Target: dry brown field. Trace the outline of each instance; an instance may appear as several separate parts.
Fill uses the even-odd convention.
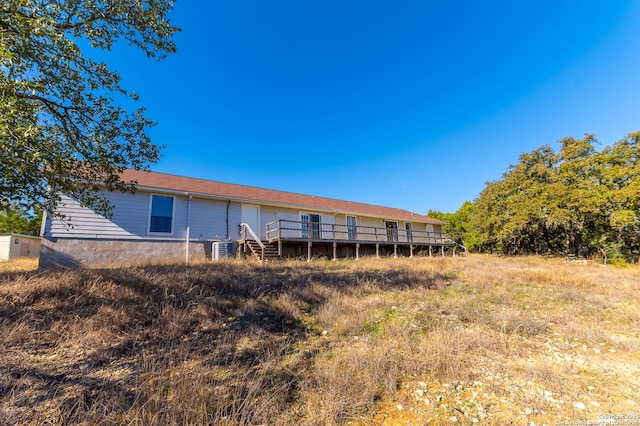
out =
[[[214,424],[223,425],[424,425],[558,425],[573,422],[609,424],[640,424],[640,268],[575,263],[532,257],[511,258],[473,255],[464,257],[295,262],[266,264],[230,262],[70,271],[40,272],[27,265],[1,265],[0,279],[0,424],[103,424],[128,425]]]

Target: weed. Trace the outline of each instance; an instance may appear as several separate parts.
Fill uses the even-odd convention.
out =
[[[393,423],[394,418],[413,419],[415,424],[449,424],[455,416],[460,424],[538,424],[598,418],[596,408],[622,413],[634,408],[626,402],[640,391],[637,362],[640,291],[639,269],[567,263],[553,259],[470,256],[463,258],[361,259],[356,262],[286,262],[264,265],[234,262],[49,272],[0,271],[0,424],[297,424],[311,425]]]

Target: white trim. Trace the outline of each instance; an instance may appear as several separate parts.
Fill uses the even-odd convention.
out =
[[[413,242],[413,223],[411,222],[405,222],[405,237],[407,240],[407,242]]]
[[[321,225],[322,223],[323,217],[322,213],[318,212],[306,211],[299,211],[299,216],[301,224],[301,234],[302,238],[309,238],[314,239],[316,236],[321,239],[322,233]],[[316,223],[311,221],[311,215],[318,216],[319,218],[319,222],[317,222],[318,228],[314,230],[309,224]],[[308,219],[306,223],[302,217],[306,215]],[[307,225],[306,230],[304,224],[305,222]]]
[[[147,235],[162,236],[173,236],[175,232],[175,218],[176,200],[176,196],[159,193],[150,193],[149,196],[148,221],[147,222]],[[171,228],[171,232],[153,232],[150,230],[151,226],[151,221],[153,201],[154,196],[168,197],[172,198],[172,205]]]
[[[28,235],[16,233],[2,233],[1,235],[0,233],[0,237],[4,236],[15,237],[25,238],[34,239],[40,240],[42,238],[39,236]]]
[[[310,215],[314,215],[319,216],[320,220],[320,223],[323,223],[323,215],[321,212],[313,211],[304,211],[300,210],[299,213],[300,220],[302,221],[302,215],[306,215],[309,216],[309,221],[310,219]]]
[[[388,219],[384,221],[384,225],[386,229],[387,233],[387,241],[389,242],[399,242],[399,230],[398,225],[399,227],[399,221],[397,220],[388,220]],[[393,240],[389,241],[390,234],[389,233],[390,230],[396,231],[393,234]],[[387,223],[395,223],[395,228],[391,227],[391,228],[387,227]]]

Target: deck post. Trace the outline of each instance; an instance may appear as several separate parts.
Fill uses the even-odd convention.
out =
[[[412,258],[414,257],[413,250],[413,244],[411,244],[409,245],[410,251],[410,257]]]
[[[397,244],[394,243],[394,258],[395,258],[399,257],[397,255]]]
[[[432,246],[430,243],[429,248],[429,257],[433,256],[432,255]]]
[[[335,240],[333,243],[333,255],[332,259],[334,262],[337,258],[337,243]]]
[[[445,257],[444,256],[444,245],[445,244],[441,245],[441,256]]]
[[[379,243],[376,243],[376,257],[378,258],[380,257],[379,250]]]
[[[311,261],[312,247],[312,242],[310,241],[308,241],[307,259],[308,262]]]
[[[359,253],[360,243],[356,243],[356,252],[355,250],[356,260],[360,259],[359,258]]]
[[[282,247],[282,241],[280,238],[278,241],[278,253],[281,258],[283,256]]]

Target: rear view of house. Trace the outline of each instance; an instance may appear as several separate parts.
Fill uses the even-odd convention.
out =
[[[442,233],[443,222],[404,210],[387,207],[158,173],[127,170],[121,178],[137,182],[137,193],[105,193],[114,207],[113,217],[107,218],[81,205],[73,198],[65,197],[58,208],[59,216],[45,218],[40,264],[42,268],[85,266],[112,266],[225,258],[231,255],[255,256],[261,260],[293,257],[310,258],[323,256],[328,258],[357,257],[365,255],[390,256],[442,253],[453,245]]]

